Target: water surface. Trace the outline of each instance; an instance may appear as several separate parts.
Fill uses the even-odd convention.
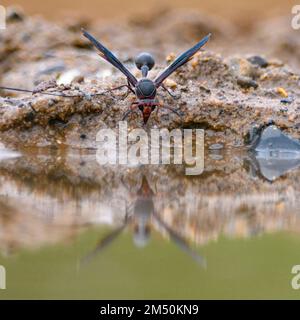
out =
[[[299,169],[295,162],[282,164],[277,168],[277,162],[273,159],[264,162],[243,150],[206,150],[205,155],[205,170],[200,176],[186,177],[182,166],[99,166],[93,151],[38,150],[25,150],[20,156],[11,154],[0,161],[0,264],[5,266],[7,274],[7,290],[0,290],[0,299],[17,298],[89,298],[93,299],[118,298],[299,298],[299,292],[291,287],[293,265],[300,264],[299,207]]]

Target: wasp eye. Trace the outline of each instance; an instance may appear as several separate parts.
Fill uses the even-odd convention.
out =
[[[145,106],[141,105],[137,108],[139,108],[139,110],[143,112],[144,108],[144,107]]]

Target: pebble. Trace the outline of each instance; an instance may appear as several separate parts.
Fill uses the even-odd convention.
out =
[[[287,98],[288,97],[288,93],[287,92],[284,88],[280,87],[277,87],[276,90],[276,92],[282,96],[283,98]]]
[[[222,160],[223,158],[223,156],[218,154],[210,154],[209,157],[213,160]]]
[[[294,101],[293,97],[289,96],[291,97],[284,98],[280,100],[280,102],[286,104],[290,104]]]
[[[294,114],[293,114],[288,117],[288,121],[292,122],[296,119],[296,115]]]
[[[281,107],[280,110],[282,112],[287,112],[288,110],[288,108],[286,107]]]
[[[200,85],[199,88],[207,93],[211,93],[211,90],[208,88],[202,85]]]
[[[264,68],[268,67],[268,63],[267,60],[260,56],[253,56],[247,59],[249,62],[262,68]]]
[[[57,80],[57,84],[60,85],[64,85],[66,86],[72,83],[72,82],[76,77],[80,76],[80,71],[76,69],[71,69],[61,74],[59,78]]]
[[[166,58],[167,63],[170,63],[175,60],[176,57],[175,52],[174,54],[173,52],[169,54]]]
[[[51,98],[48,102],[48,106],[50,107],[54,105],[55,103],[56,102],[52,99]]]
[[[208,137],[211,137],[215,135],[213,134],[215,134],[213,130],[208,130],[210,129],[206,130],[206,132],[205,132]]]
[[[171,89],[175,89],[177,86],[177,84],[174,80],[168,79],[167,78],[164,82],[165,86],[171,88]]]
[[[33,121],[35,117],[35,116],[34,112],[30,111],[32,112],[27,113],[25,117],[25,121],[28,122]]]
[[[8,22],[12,22],[23,21],[25,17],[24,14],[24,13],[20,7],[16,6],[11,6],[13,7],[8,7],[6,11],[6,21]]]
[[[191,62],[191,66],[195,69],[199,64],[199,61],[197,59],[193,59]]]
[[[257,70],[248,60],[241,58],[232,58],[228,62],[232,72],[236,77],[247,78],[253,79],[256,75],[257,76],[258,71]]]
[[[224,148],[224,145],[220,143],[217,143],[213,144],[209,146],[209,150],[219,150]]]
[[[73,83],[83,83],[85,80],[84,76],[80,75],[76,76],[75,76],[72,82]]]
[[[255,90],[258,86],[257,82],[251,79],[252,78],[244,77],[239,77],[237,80],[238,85],[242,87],[243,88],[255,88]]]

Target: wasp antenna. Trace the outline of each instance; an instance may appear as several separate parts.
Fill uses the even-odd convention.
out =
[[[8,87],[2,87],[1,85],[0,90],[14,91],[21,92],[33,93],[33,91],[25,89],[14,88]]]
[[[0,90],[12,91],[21,92],[36,94],[39,94],[46,95],[62,97],[69,98],[79,97],[81,95],[67,95],[58,93],[46,92],[37,92],[33,90],[22,89],[9,87],[2,87],[1,85]]]

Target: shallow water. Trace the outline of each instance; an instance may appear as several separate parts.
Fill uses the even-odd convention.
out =
[[[187,177],[183,166],[170,165],[125,167],[127,166],[101,166],[97,163],[94,150],[78,151],[34,149],[23,151],[21,155],[10,153],[0,160],[0,265],[5,266],[7,274],[7,290],[0,290],[0,299],[17,298],[299,298],[299,292],[291,287],[293,265],[300,264],[299,207],[299,187],[300,169],[293,159],[285,159],[284,165],[269,158],[262,163],[260,159],[244,150],[205,150],[205,171],[199,176]]]

